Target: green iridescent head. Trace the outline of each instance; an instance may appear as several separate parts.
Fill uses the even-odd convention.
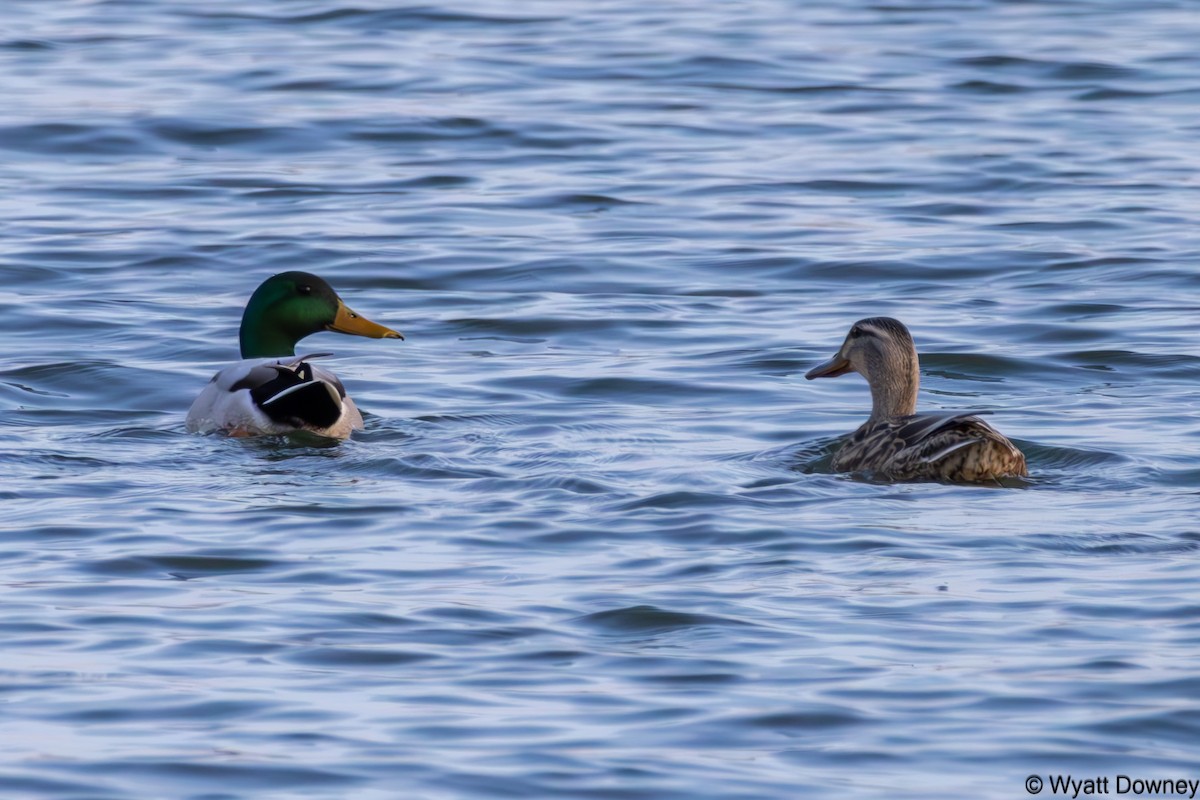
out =
[[[242,358],[294,356],[297,342],[307,336],[325,330],[366,337],[404,339],[400,333],[370,321],[349,309],[326,281],[310,273],[291,271],[272,276],[262,283],[248,301],[242,319],[239,337]]]

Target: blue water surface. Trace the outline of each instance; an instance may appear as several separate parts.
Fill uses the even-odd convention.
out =
[[[899,0],[895,2],[467,0],[413,6],[378,0],[13,0],[0,14],[0,576],[0,796],[43,800],[330,798],[1026,798],[1026,776],[1079,775],[1200,779],[1200,342],[1200,13],[1186,0]],[[358,312],[405,332],[406,342],[315,335],[367,417],[367,430],[342,444],[187,435],[185,411],[216,368],[235,359],[240,308],[263,277],[292,268],[324,275]],[[802,373],[833,353],[853,320],[883,313],[907,322],[922,354],[922,409],[981,409],[1029,455],[1031,480],[1014,488],[872,482],[829,472],[831,449],[866,416],[870,396],[858,376],[808,383]]]

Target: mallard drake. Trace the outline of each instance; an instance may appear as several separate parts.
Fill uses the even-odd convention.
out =
[[[1028,474],[1024,455],[1007,439],[976,416],[982,412],[915,413],[919,381],[918,358],[911,334],[900,321],[885,316],[863,319],[853,325],[836,356],[807,372],[806,378],[836,377],[853,371],[865,376],[871,390],[873,405],[870,418],[850,436],[835,455],[832,465],[837,472],[870,472],[891,480],[934,480],[956,482],[978,482]]]
[[[308,432],[340,440],[363,428],[363,418],[336,375],[308,362],[329,353],[295,356],[296,342],[311,334],[326,330],[372,338],[404,339],[400,333],[370,321],[349,309],[326,281],[309,273],[294,271],[274,275],[262,283],[249,299],[243,314],[239,335],[242,361],[221,370],[215,375],[190,408],[185,425],[191,433],[221,431],[236,436]]]

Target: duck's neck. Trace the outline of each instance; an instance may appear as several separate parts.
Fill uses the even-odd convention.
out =
[[[260,316],[243,316],[239,334],[241,355],[242,359],[293,356],[298,337],[276,325],[269,324]]]
[[[913,353],[898,363],[889,365],[889,369],[874,369],[866,376],[870,386],[873,404],[870,421],[879,421],[897,417],[907,416],[915,413],[919,382],[919,371],[917,355]]]

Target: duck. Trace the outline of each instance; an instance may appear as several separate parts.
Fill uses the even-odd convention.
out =
[[[919,363],[914,341],[906,325],[890,317],[871,317],[854,322],[836,355],[806,373],[806,379],[833,378],[855,371],[865,378],[873,395],[871,417],[848,437],[833,458],[832,467],[836,472],[867,473],[892,481],[935,481],[957,483],[981,483],[1028,476],[1025,456],[1014,444],[978,417],[988,411],[953,411],[916,414],[919,379]]]
[[[332,439],[345,439],[364,426],[361,413],[335,374],[310,362],[331,353],[294,354],[298,341],[312,334],[327,331],[378,339],[404,339],[401,333],[371,321],[351,310],[324,279],[304,271],[288,271],[268,277],[252,294],[244,310],[239,331],[240,361],[217,371],[191,406],[186,419],[186,429],[193,433],[221,432],[236,437],[291,434],[305,432]]]

